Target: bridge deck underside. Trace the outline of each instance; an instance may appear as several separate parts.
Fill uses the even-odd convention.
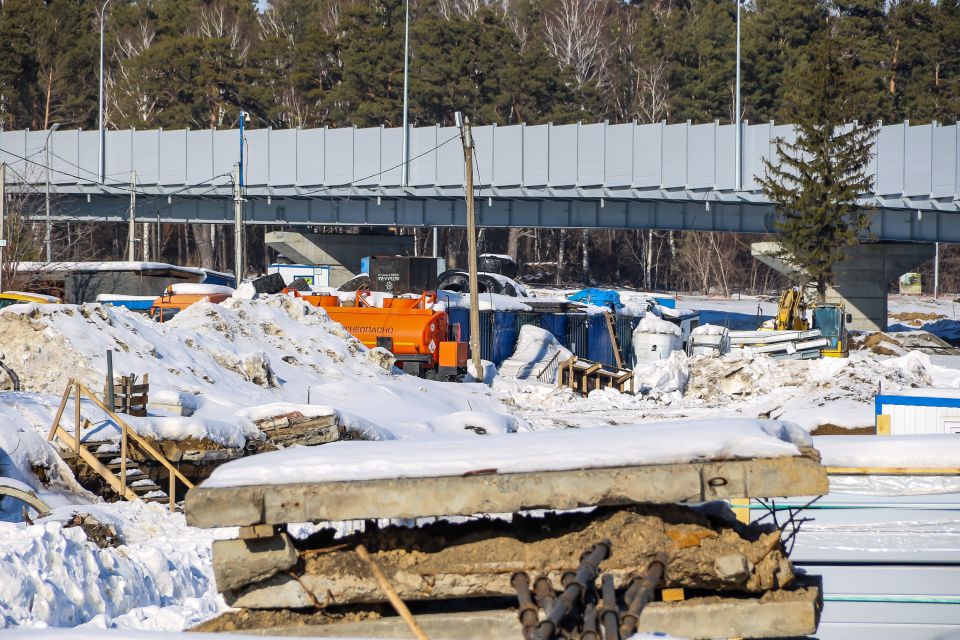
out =
[[[771,233],[775,231],[775,214],[770,204],[751,202],[585,199],[491,199],[483,196],[477,200],[478,221],[481,226],[495,227],[588,228],[723,231],[747,233]],[[366,197],[332,198],[275,198],[255,197],[245,202],[244,219],[249,224],[290,225],[336,225],[436,227],[466,226],[466,207],[462,197],[403,199]],[[873,210],[870,239],[887,241],[960,242],[960,214],[946,211],[923,211],[880,208]],[[145,222],[230,224],[234,221],[233,202],[227,198],[170,198],[158,196],[138,199],[137,218]],[[126,222],[129,214],[128,199],[123,197],[80,197],[65,195],[58,197],[53,218],[60,221]]]

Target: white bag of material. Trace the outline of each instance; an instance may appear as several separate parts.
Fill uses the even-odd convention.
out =
[[[532,325],[523,325],[520,330],[514,354],[501,364],[499,371],[500,377],[522,380],[540,377],[544,382],[553,383],[556,377],[556,365],[570,358],[573,354],[569,350],[562,346],[550,332],[542,328]]]

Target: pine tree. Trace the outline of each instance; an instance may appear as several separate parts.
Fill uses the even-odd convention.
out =
[[[792,142],[782,138],[776,140],[777,156],[773,162],[765,160],[766,174],[760,181],[764,192],[774,204],[778,216],[775,222],[785,257],[804,270],[816,285],[819,296],[823,301],[834,266],[843,260],[846,246],[857,243],[870,221],[869,212],[857,203],[858,196],[870,190],[872,182],[865,172],[871,157],[875,128],[855,124],[859,100],[849,98],[861,88],[861,79],[855,66],[838,53],[837,42],[827,26],[808,48],[807,56],[796,74],[796,83],[790,90],[789,120],[795,125],[796,139]]]

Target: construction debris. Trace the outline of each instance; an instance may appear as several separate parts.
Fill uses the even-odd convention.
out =
[[[819,358],[822,354],[822,349],[828,345],[828,340],[823,338],[819,329],[795,331],[791,330],[781,331],[729,331],[730,346],[734,349],[739,348],[748,350],[754,353],[761,353],[766,354],[775,359],[802,359]]]
[[[266,436],[269,442],[276,446],[286,446],[292,444],[307,446],[318,445],[339,440],[346,430],[339,425],[338,413],[331,409],[328,413],[321,415],[304,416],[300,411],[293,411],[257,420],[253,422]]]

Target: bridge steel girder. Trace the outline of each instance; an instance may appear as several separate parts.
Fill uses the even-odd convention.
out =
[[[478,224],[488,227],[561,228],[721,231],[744,233],[775,233],[775,213],[771,205],[758,202],[579,199],[482,199],[478,200]],[[247,199],[245,216],[248,224],[303,226],[320,225],[439,227],[463,227],[466,223],[466,209],[463,199],[450,198],[393,199],[364,197],[340,198],[275,198],[257,197]],[[960,215],[941,211],[920,211],[901,209],[875,209],[867,240],[919,242],[960,242]],[[138,199],[137,219],[147,222],[180,223],[233,224],[232,202],[226,198],[174,198],[168,203],[165,197]],[[62,196],[53,216],[56,221],[83,222],[125,222],[128,218],[127,198],[103,196],[78,197]]]

